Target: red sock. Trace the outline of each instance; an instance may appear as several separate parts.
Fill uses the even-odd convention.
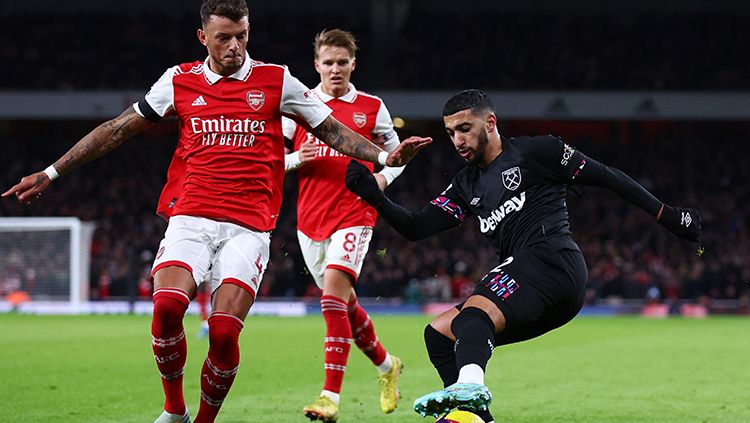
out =
[[[321,309],[326,324],[325,351],[325,377],[324,390],[330,391],[336,393],[340,393],[349,353],[352,341],[352,329],[347,316],[347,307],[346,302],[337,297],[329,295],[323,295],[321,298]]]
[[[202,286],[198,291],[196,296],[196,300],[199,306],[200,319],[205,322],[208,318],[208,305],[210,298],[210,294]]]
[[[364,309],[359,304],[356,298],[348,304],[348,316],[352,329],[354,340],[358,348],[376,365],[380,365],[386,359],[386,351],[380,342],[375,332],[375,329],[370,317]]]
[[[154,309],[152,324],[152,346],[157,366],[161,375],[164,393],[166,398],[164,408],[167,412],[175,414],[185,414],[185,404],[182,386],[183,374],[187,353],[187,345],[183,328],[183,318],[190,301],[187,293],[180,289],[168,288],[155,290],[153,295]]]
[[[202,423],[214,421],[228,393],[235,378],[239,365],[240,355],[238,339],[243,326],[242,320],[232,315],[215,311],[208,320],[209,324],[209,351],[201,372],[201,378],[200,407],[194,423]]]

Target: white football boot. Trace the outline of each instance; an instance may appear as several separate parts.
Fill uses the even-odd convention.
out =
[[[186,408],[185,415],[173,414],[169,413],[165,411],[156,419],[154,423],[190,423],[190,417],[189,412]]]

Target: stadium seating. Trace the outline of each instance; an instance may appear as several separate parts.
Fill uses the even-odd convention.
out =
[[[750,63],[743,54],[726,54],[726,46],[750,45],[750,32],[748,12],[697,11],[577,16],[573,14],[498,12],[439,13],[421,3],[413,6],[392,38],[374,40],[366,14],[339,16],[324,12],[292,21],[288,15],[269,12],[253,16],[249,52],[257,59],[286,64],[303,82],[314,84],[318,80],[311,65],[310,39],[322,28],[345,27],[360,37],[359,68],[354,82],[371,90],[394,89],[462,89],[467,82],[483,89],[725,90],[750,88]],[[6,64],[0,89],[50,90],[83,89],[147,89],[169,65],[204,58],[206,51],[196,40],[197,18],[191,14],[156,15],[98,14],[83,12],[67,16],[35,14],[33,19],[0,15],[0,25],[7,29],[0,36],[0,60]],[[446,28],[461,28],[461,38]]]

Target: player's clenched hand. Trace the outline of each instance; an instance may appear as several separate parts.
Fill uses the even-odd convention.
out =
[[[15,194],[19,202],[26,204],[28,204],[40,197],[42,193],[50,184],[50,178],[43,172],[38,172],[24,177],[23,177],[20,182],[2,194],[2,197],[6,197]]]
[[[371,205],[376,206],[380,204],[384,196],[377,183],[374,176],[366,166],[352,159],[347,168],[345,180],[345,184],[347,188]]]
[[[432,138],[428,137],[418,137],[414,136],[408,138],[400,143],[393,152],[390,152],[386,160],[386,165],[393,167],[398,167],[406,165],[417,153],[419,151],[428,145],[432,142]]]
[[[662,213],[658,220],[659,223],[676,235],[684,239],[694,242],[699,242],[702,221],[701,216],[697,209],[692,208],[672,207],[664,205]]]
[[[317,148],[313,140],[308,140],[302,143],[298,151],[300,161],[301,165],[313,160],[316,156]]]

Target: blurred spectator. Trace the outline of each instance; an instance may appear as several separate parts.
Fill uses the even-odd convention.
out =
[[[750,168],[745,162],[750,155],[749,123],[625,123],[621,122],[577,123],[507,122],[504,133],[511,134],[557,133],[591,156],[621,169],[648,187],[663,201],[698,207],[704,215],[703,254],[698,256],[694,245],[678,240],[654,222],[652,217],[602,190],[573,188],[568,200],[574,237],[585,253],[589,269],[588,302],[606,298],[645,298],[650,288],[666,300],[689,299],[704,303],[709,299],[733,299],[748,304],[750,267]],[[141,296],[147,289],[143,280],[166,225],[153,213],[176,137],[167,129],[131,141],[112,154],[54,182],[43,200],[24,207],[11,199],[0,201],[0,216],[52,216],[71,215],[97,222],[92,248],[91,291],[101,297],[126,295],[128,284],[142,283]],[[385,224],[376,232],[357,288],[363,297],[402,297],[409,302],[441,301],[465,297],[476,281],[498,262],[471,218],[469,230],[449,231],[421,242],[407,242]],[[73,140],[80,126],[94,123],[16,122],[5,127],[0,146],[6,154],[0,155],[0,185],[8,187],[29,170],[43,168],[69,147],[58,139]],[[463,164],[443,135],[440,123],[430,122],[408,130],[435,137],[436,142],[408,165],[402,177],[387,190],[390,197],[416,211],[446,187],[452,176]],[[288,177],[279,227],[272,236],[271,261],[261,288],[261,298],[319,296],[303,264],[295,237],[295,177]],[[49,268],[58,283],[65,285],[65,258],[43,243],[36,261],[23,263],[13,247],[16,243],[34,241],[4,236],[0,238],[0,290],[7,292],[20,287],[33,295],[43,269]],[[617,134],[592,140],[592,127],[597,133]],[[36,274],[23,270],[33,268]]]

